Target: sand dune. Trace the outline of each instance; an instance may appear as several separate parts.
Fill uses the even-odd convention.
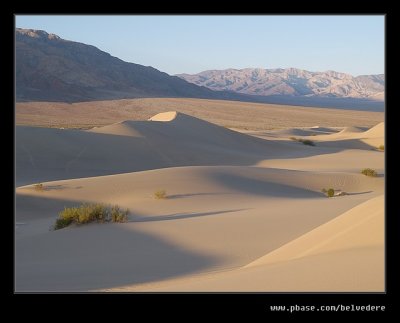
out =
[[[381,131],[365,132],[356,135],[352,133],[313,136],[319,147],[309,148],[297,143],[284,141],[272,137],[263,139],[233,131],[184,114],[169,112],[155,116],[152,121],[126,121],[85,131],[27,127],[16,127],[16,179],[17,185],[53,180],[105,175],[178,166],[207,165],[265,165],[264,160],[303,158],[308,156],[323,155],[330,153],[336,153],[346,148],[371,149],[370,143],[383,144],[382,125]],[[334,147],[338,150],[323,149],[324,147]],[[155,122],[158,118],[166,122]],[[283,132],[286,136],[290,132]]]
[[[349,149],[334,138],[341,132],[330,128],[310,128],[325,134],[313,136],[319,140],[314,148],[287,139],[290,129],[263,139],[230,130],[178,112],[160,113],[146,121],[125,121],[85,131],[21,127],[16,128],[17,183],[16,196],[16,291],[91,291],[95,290],[134,291],[383,291],[383,235],[384,153],[367,149]],[[129,222],[120,224],[94,224],[70,227],[55,231],[50,230],[58,214],[65,206],[78,205],[83,202],[95,202],[119,205],[130,210]],[[363,136],[363,141],[383,137],[383,124],[364,132],[349,128],[342,136]],[[327,198],[320,190],[329,187],[347,192],[346,196]],[[359,173],[362,167],[374,167],[381,174],[373,179]],[[166,189],[168,199],[156,200],[153,193],[160,189]],[[32,184],[39,181],[44,183],[43,191],[35,190]],[[337,147],[329,146],[331,141],[337,141]]]
[[[288,291],[367,291],[372,292],[383,291],[385,287],[384,270],[384,196],[379,196],[357,206],[328,222],[249,264],[241,268],[225,272],[205,275],[190,279],[175,280],[170,282],[137,286],[134,290],[169,291],[188,291],[192,290],[205,291]]]
[[[167,121],[171,121],[177,118],[178,114],[176,111],[170,111],[168,112],[160,113],[148,119],[151,121],[160,121],[164,122]]]
[[[355,173],[359,174],[362,169],[367,168],[374,168],[382,177],[385,172],[385,167],[383,153],[378,151],[365,150],[357,149],[344,149],[342,148],[328,153],[325,148],[320,148],[320,146],[314,155],[292,159],[288,158],[265,160],[257,163],[257,166],[266,167],[272,167],[297,170],[320,171],[338,172]],[[336,149],[339,147],[329,148],[332,149]],[[320,153],[322,151],[325,153]]]
[[[290,260],[305,257],[312,255],[343,250],[372,247],[383,247],[384,243],[384,196],[381,195],[351,209],[340,216],[296,239],[284,246],[275,250],[267,255],[247,265],[246,267],[256,266]],[[366,263],[361,265],[367,267]]]
[[[127,121],[86,131],[27,127],[16,127],[16,177],[17,185],[53,180],[105,175],[178,166],[203,165],[251,165],[262,159],[284,157],[288,153],[300,156],[311,153],[302,147],[288,146],[284,143],[263,140],[227,129],[187,115],[173,112],[158,115],[150,121]],[[159,119],[166,122],[155,122]]]
[[[368,137],[374,138],[375,137],[383,137],[385,132],[385,126],[384,122],[382,122],[378,124],[370,129],[366,131],[365,132],[364,134]]]
[[[270,134],[277,135],[285,137],[285,136],[289,137],[290,136],[314,136],[320,134],[329,134],[334,133],[337,131],[335,128],[331,128],[315,126],[314,127],[306,128],[295,128],[279,130],[275,131],[271,131]]]
[[[353,127],[344,129],[340,133],[331,135],[331,139],[327,138],[323,138],[319,137],[315,139],[324,141],[324,145],[332,144],[337,146],[338,144],[343,147],[363,149],[367,149],[368,146],[373,149],[377,149],[380,145],[384,145],[384,137],[385,133],[384,126],[384,122],[382,122],[366,131],[361,131],[361,129]]]
[[[351,133],[350,134],[363,132],[363,130],[361,128],[357,127],[346,127],[337,134],[347,134]]]
[[[175,278],[203,272],[226,270],[241,267],[331,219],[383,191],[383,178],[371,182],[362,175],[343,175],[341,179],[339,174],[314,173],[252,167],[193,167],[173,168],[99,177],[45,183],[46,190],[40,193],[29,186],[17,188],[17,221],[25,224],[17,228],[17,290],[82,290],[130,285]],[[86,201],[116,204],[131,209],[130,223],[118,225],[93,225],[48,232],[58,213],[64,206],[75,205]],[[344,197],[328,199],[319,192],[320,186],[333,185],[352,194]],[[109,272],[105,267],[104,252],[113,253],[113,267],[118,277],[108,278]],[[166,201],[154,201],[153,192],[158,189],[166,189],[169,197]],[[174,260],[165,270],[165,258],[159,255],[167,250]],[[90,238],[90,244],[80,245],[80,252],[76,253],[77,243]],[[66,262],[74,264],[74,271],[70,272],[65,267]],[[75,271],[80,272],[81,278],[76,277]],[[109,237],[105,246],[104,236]]]
[[[377,149],[380,145],[384,145],[384,122],[382,122],[366,131],[364,127],[346,127],[339,131],[331,131],[331,133],[324,133],[320,134],[312,131],[312,128],[306,129],[295,129],[283,131],[281,135],[294,136],[315,141],[320,147],[333,147],[347,149],[362,149],[366,150],[371,149]],[[268,135],[264,135],[264,139],[268,139]],[[257,135],[257,132],[252,134]],[[311,135],[313,137],[307,137]]]

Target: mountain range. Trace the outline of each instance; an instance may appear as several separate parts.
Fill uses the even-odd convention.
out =
[[[206,71],[195,75],[183,74],[171,76],[152,67],[126,62],[90,45],[63,39],[56,35],[40,30],[16,28],[15,55],[16,101],[43,101],[74,102],[151,97],[176,97],[232,100],[267,103],[375,110],[383,109],[384,75],[360,76],[355,78],[348,74],[333,72],[316,73],[295,69],[277,69],[273,70],[253,69],[213,71]]]
[[[148,67],[137,64],[125,62],[91,45],[65,40],[56,35],[39,30],[16,28],[16,96],[18,101],[26,100],[71,101],[75,102],[80,101],[164,96],[172,97],[215,98],[219,95],[206,88],[189,83],[175,76],[171,76],[152,67]]]
[[[181,74],[177,75],[186,81],[218,91],[225,90],[244,94],[268,96],[273,95],[280,95],[314,97],[360,98],[366,99],[383,100],[385,80],[383,74],[375,75],[366,75],[354,77],[348,74],[333,71],[319,72],[312,72],[295,68],[277,69],[245,68],[247,69],[241,69],[211,70],[192,75],[188,74]]]

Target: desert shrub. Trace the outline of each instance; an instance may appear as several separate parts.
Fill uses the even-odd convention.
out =
[[[364,175],[372,177],[376,177],[378,175],[376,171],[373,169],[369,168],[365,168],[361,170],[361,173]]]
[[[100,204],[91,204],[86,206],[87,207],[87,211],[90,215],[90,217],[99,222],[106,222],[109,216],[109,210],[106,205]]]
[[[95,221],[97,220],[95,214],[91,213],[89,208],[85,207],[81,209],[80,209],[78,213],[78,219],[77,223],[82,224],[83,224]]]
[[[301,139],[299,139],[299,142],[302,142],[304,145],[315,146],[315,143],[313,141],[306,139],[307,140]]]
[[[108,206],[101,204],[83,204],[78,207],[63,208],[65,209],[59,213],[59,217],[56,221],[54,228],[56,230],[61,229],[73,223],[82,224],[93,222],[98,222],[102,223],[107,222],[124,222],[128,219],[129,209],[123,210],[118,205],[112,206]]]
[[[380,145],[378,148],[379,150],[384,151],[384,145]]]
[[[327,196],[329,197],[333,197],[334,195],[334,189],[333,188],[329,188],[327,191]]]
[[[328,197],[332,197],[335,196],[335,190],[332,188],[328,189],[328,190],[324,188],[320,191],[323,193]],[[347,195],[347,193],[343,191],[341,191],[339,190],[336,194],[336,196],[343,196]]]
[[[167,195],[166,196],[166,191],[164,190],[159,190],[154,193],[154,197],[157,199],[166,199]]]
[[[120,209],[119,206],[113,206],[111,209],[111,221],[114,222],[125,222],[127,219],[129,211],[126,209],[125,211]]]
[[[34,189],[38,191],[43,191],[44,189],[44,185],[41,183],[36,183],[38,184],[34,184]]]
[[[77,221],[79,216],[79,211],[77,207],[66,208],[65,206],[64,210],[59,213],[59,218],[64,220],[74,222],[72,221]]]
[[[291,140],[300,142],[304,144],[304,145],[315,146],[315,143],[313,141],[306,139],[301,139],[294,137],[290,137]]]
[[[54,229],[57,230],[61,229],[68,226],[73,222],[72,219],[68,219],[58,218],[56,221],[55,226],[54,224]]]

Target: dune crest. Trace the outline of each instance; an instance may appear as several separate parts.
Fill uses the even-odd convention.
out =
[[[16,139],[18,143],[16,149],[17,158],[16,173],[18,185],[44,181],[106,175],[178,166],[207,165],[251,165],[268,157],[279,154],[286,154],[287,148],[280,143],[264,140],[240,133],[182,113],[170,112],[156,115],[149,121],[135,121],[129,120],[86,131],[74,130],[66,130],[17,126],[16,131]],[[43,138],[47,139],[43,146]]]
[[[380,195],[357,206],[344,213],[340,216],[324,224],[281,247],[243,267],[223,272],[210,273],[196,278],[185,278],[174,281],[115,288],[109,291],[178,291],[182,292],[194,290],[201,291],[234,292],[239,290],[251,292],[274,291],[364,291],[375,292],[384,290],[384,196]]]
[[[369,136],[372,137],[383,137],[385,133],[385,124],[383,121],[375,126],[364,132],[364,134]]]
[[[339,134],[347,134],[358,133],[363,132],[363,130],[357,127],[347,127],[345,128],[338,133]]]
[[[175,111],[171,111],[167,112],[159,113],[150,118],[149,117],[149,121],[157,121],[166,122],[174,120],[177,116],[179,114]]]
[[[365,202],[351,209],[340,216],[328,222],[283,246],[245,266],[250,267],[305,257],[307,256],[330,252],[343,250],[372,247],[376,246],[381,247],[384,245],[384,196],[382,195]]]

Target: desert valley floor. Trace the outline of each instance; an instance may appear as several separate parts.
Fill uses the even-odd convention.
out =
[[[384,152],[377,148],[384,144],[384,113],[311,108],[285,107],[205,100],[149,99],[133,101],[142,107],[129,109],[128,100],[121,100],[121,113],[114,107],[107,110],[106,103],[91,103],[81,119],[86,126],[92,119],[98,125],[89,129],[67,129],[66,125],[77,124],[80,107],[60,104],[21,103],[16,109],[16,164],[15,287],[17,292],[45,291],[180,292],[235,292],[330,291],[383,292],[385,288],[384,265]],[[83,202],[114,203],[131,211],[127,223],[92,224],[69,227],[55,231],[51,228],[63,207],[78,205]],[[332,188],[346,195],[328,198],[320,191],[324,188]],[[373,168],[380,174],[376,177],[363,176],[360,171],[364,168]],[[165,190],[168,198],[159,200],[153,197],[156,190]],[[313,140],[315,146],[305,145],[292,138]],[[44,191],[34,190],[35,183],[43,183]],[[138,111],[154,114],[144,117]],[[196,104],[207,106],[196,111]],[[42,117],[35,117],[42,106]]]

